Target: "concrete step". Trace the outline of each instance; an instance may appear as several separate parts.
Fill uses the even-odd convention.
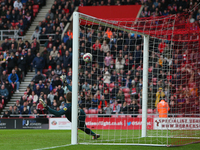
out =
[[[14,106],[14,104],[8,104],[5,106]]]
[[[8,104],[15,104],[15,102],[9,101]]]

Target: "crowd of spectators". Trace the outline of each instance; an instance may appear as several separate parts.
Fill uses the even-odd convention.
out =
[[[17,33],[21,36],[24,35],[24,34],[28,28],[35,17],[37,12],[39,11],[39,7],[44,6],[46,1],[47,0],[2,0],[0,3],[0,30],[8,30],[7,31],[7,32],[5,31],[4,34],[9,35],[14,35],[14,32],[9,30],[16,30],[20,31]],[[38,7],[35,7],[36,6]],[[34,11],[35,10],[37,11]]]
[[[79,84],[79,105],[86,113],[95,114],[105,114],[109,115],[116,114],[133,114],[134,117],[141,113],[142,97],[143,37],[136,34],[132,34],[115,29],[98,26],[97,29],[85,28],[80,29]],[[60,36],[63,29],[61,25],[66,23],[65,19],[71,15],[75,6],[96,5],[110,5],[125,4],[129,2],[136,2],[127,0],[121,1],[94,1],[87,1],[74,1],[74,4],[70,1],[55,1],[51,9],[46,16],[46,19],[36,27],[36,31],[33,35],[33,40],[40,36],[40,39],[49,39],[44,43],[45,47],[41,54],[39,53],[37,40],[33,45],[27,42],[18,54],[20,56],[26,54],[28,63],[25,63],[32,69],[34,67],[36,73],[26,91],[19,101],[16,102],[16,106],[10,107],[9,112],[11,114],[17,112],[21,114],[46,114],[48,113],[37,99],[42,98],[51,107],[56,110],[62,109],[67,92],[71,91],[72,85],[72,57],[73,53],[72,48],[73,34],[71,30],[66,31],[63,41]],[[172,42],[150,38],[149,58],[148,95],[148,113],[153,113],[159,101],[162,99],[169,103],[170,113],[185,114],[194,114],[199,113],[199,84],[196,83],[200,78],[200,70],[196,64],[200,61],[198,55],[198,49],[191,47],[191,43]],[[176,1],[172,2],[155,0],[155,1],[149,0],[141,3],[145,5],[142,15],[143,17],[152,16],[165,15],[164,13],[170,14],[174,8],[173,14],[182,12],[175,9],[175,4],[177,8],[182,7],[183,11],[189,8],[193,1],[189,3],[183,0],[178,2]],[[93,54],[93,60],[90,64],[83,61],[83,54],[87,52]],[[196,20],[199,16],[198,13],[192,13],[192,17]],[[46,36],[50,33],[56,34],[53,36]],[[2,59],[6,58],[3,53]],[[13,51],[13,47],[8,52]],[[196,21],[192,24],[198,23]]]

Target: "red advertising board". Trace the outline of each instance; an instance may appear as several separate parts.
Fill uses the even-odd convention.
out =
[[[125,130],[141,130],[142,128],[142,119],[140,118],[112,118],[95,117],[91,118],[87,117],[86,120],[86,124],[88,128],[95,129],[102,129]],[[153,120],[152,118],[148,118],[147,121],[147,129],[153,129]]]

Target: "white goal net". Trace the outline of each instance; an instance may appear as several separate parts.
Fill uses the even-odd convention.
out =
[[[72,109],[73,109],[72,132],[72,143],[104,144],[149,145],[168,146],[183,145],[200,141],[199,94],[200,65],[199,34],[199,28],[197,24],[188,22],[189,15],[185,14],[160,17],[141,18],[133,20],[105,20],[75,12],[73,20],[73,68],[72,72],[73,76],[73,84],[72,88],[73,96]],[[77,105],[87,114],[84,128],[77,119],[78,112]],[[89,128],[95,133],[100,134],[101,137],[94,141],[91,137],[80,130],[85,130],[86,126]],[[91,63],[87,63],[83,61],[83,55],[91,52],[93,59]],[[77,135],[77,131],[76,125],[80,129]]]

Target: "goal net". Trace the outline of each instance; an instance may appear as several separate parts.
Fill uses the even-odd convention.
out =
[[[199,44],[199,27],[196,22],[190,23],[190,14],[180,14],[162,17],[157,17],[130,19],[112,19],[107,20],[90,16],[75,12],[73,18],[73,84],[72,88],[73,96],[72,108],[73,112],[72,127],[72,144],[80,143],[91,144],[110,144],[145,145],[172,146],[183,145],[200,141],[199,94],[200,65]],[[93,141],[92,137],[79,130],[77,134],[77,128],[84,130],[77,119],[78,114],[80,119],[79,109],[83,109],[86,114],[86,126],[96,133],[102,136],[98,139]],[[91,63],[87,63],[82,60],[85,53],[91,53],[93,58]]]

